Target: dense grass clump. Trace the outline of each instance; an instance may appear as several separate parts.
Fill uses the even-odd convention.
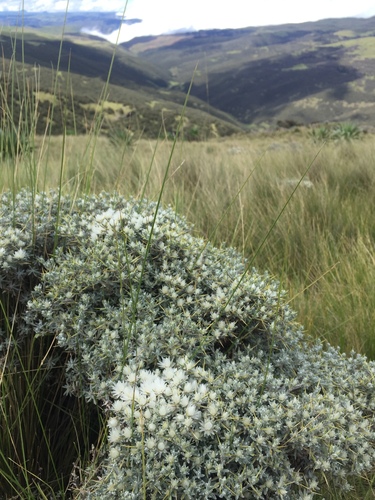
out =
[[[12,131],[4,131],[0,129],[0,157],[8,156],[13,157],[22,153],[28,149],[29,147],[27,139],[24,136],[20,137],[16,132]]]
[[[58,458],[46,432],[45,415],[50,399],[40,398],[45,406],[41,410],[37,397],[43,387],[59,388],[60,400],[51,402],[50,415],[66,414],[78,436],[83,407],[90,415],[98,408],[93,428],[85,430],[85,446],[104,437],[93,456],[76,453],[75,461],[80,472],[64,482],[66,490],[80,498],[310,498],[326,483],[344,494],[354,478],[371,471],[374,461],[375,364],[359,354],[343,355],[336,349],[305,337],[277,282],[269,274],[259,274],[232,248],[216,247],[192,235],[191,227],[171,209],[160,209],[159,205],[108,194],[93,195],[75,199],[54,194],[36,196],[30,191],[3,194],[0,218],[4,237],[0,254],[2,273],[2,373],[9,386],[16,386],[15,377],[30,373],[21,362],[23,345],[42,342],[43,349],[30,374],[43,374],[39,384],[33,386],[32,407],[36,420],[41,422],[51,464]],[[5,476],[11,486],[18,480],[30,492],[42,487],[27,469],[29,460],[21,449]],[[24,467],[16,467],[22,454]],[[24,395],[31,392],[26,381]],[[74,443],[73,433],[66,438]]]
[[[363,131],[356,125],[351,123],[336,123],[338,124],[322,125],[311,130],[311,135],[314,140],[319,141],[334,141],[343,140],[348,141],[356,139],[360,139],[363,135]]]

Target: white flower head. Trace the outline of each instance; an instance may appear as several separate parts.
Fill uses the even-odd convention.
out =
[[[118,413],[122,412],[127,405],[124,402],[120,400],[115,400],[112,406],[113,411],[116,413]]]
[[[176,369],[171,367],[167,367],[169,368],[165,368],[163,372],[163,378],[166,380],[173,380],[174,377],[176,372]]]
[[[13,258],[16,260],[25,260],[25,259],[27,256],[27,252],[23,249],[19,249],[13,254]]]
[[[141,392],[145,394],[158,396],[162,394],[166,391],[167,386],[165,382],[161,377],[156,376],[152,379],[143,381],[140,388]]]
[[[113,460],[117,459],[119,457],[120,453],[121,452],[117,449],[119,448],[110,448],[109,453],[109,457]]]
[[[123,429],[123,435],[125,439],[130,439],[132,435],[132,429],[129,427],[125,427],[127,428]]]
[[[194,404],[190,404],[186,407],[185,411],[187,416],[195,419],[199,419],[201,414],[201,412],[197,410],[196,406]]]
[[[210,435],[214,433],[214,423],[209,419],[205,419],[201,424],[201,429],[204,434],[209,436]]]
[[[145,444],[148,449],[152,449],[155,448],[156,444],[156,440],[154,438],[150,437],[146,439]]]
[[[113,389],[112,392],[115,398],[116,398],[120,399],[125,402],[133,402],[133,401],[138,399],[139,393],[139,391],[128,383],[122,381],[118,381],[113,385]]]
[[[118,426],[119,424],[119,422],[117,418],[115,417],[111,417],[108,421],[108,427],[113,428]]]
[[[110,443],[115,443],[119,441],[121,437],[121,432],[119,428],[117,427],[115,427],[111,429],[108,439]]]
[[[168,369],[172,367],[172,362],[170,358],[169,357],[165,357],[158,363],[161,369]]]

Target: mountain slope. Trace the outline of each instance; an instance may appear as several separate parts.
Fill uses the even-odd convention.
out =
[[[29,86],[33,84],[40,114],[39,131],[45,130],[52,102],[57,98],[58,104],[54,113],[57,131],[61,131],[64,110],[66,127],[82,132],[88,129],[98,111],[104,112],[104,128],[127,128],[155,136],[163,129],[168,135],[175,132],[186,94],[192,79],[194,79],[183,128],[191,139],[231,133],[255,127],[333,121],[352,121],[361,125],[374,124],[375,117],[375,17],[368,19],[331,19],[310,23],[222,30],[212,30],[137,38],[116,48],[102,39],[82,33],[84,26],[109,32],[120,22],[113,13],[101,14],[101,20],[96,13],[69,14],[60,56],[61,36],[63,14],[55,18],[49,13],[34,15],[24,13],[24,30],[3,27],[0,37],[0,48],[6,62],[15,58],[24,72]],[[111,71],[107,94],[103,95],[110,67]],[[4,14],[0,14],[0,21],[5,23]],[[4,81],[2,85],[9,88],[9,82]],[[8,76],[4,70],[2,80]]]
[[[67,127],[69,131],[85,132],[92,126],[99,111],[104,115],[104,129],[127,129],[155,137],[162,130],[173,135],[176,129],[186,95],[181,89],[171,89],[170,84],[164,77],[164,70],[129,53],[125,48],[115,47],[104,40],[84,35],[68,35],[61,44],[59,36],[44,36],[41,30],[25,31],[17,37],[5,31],[0,35],[0,48],[3,59],[2,67],[9,68],[16,63],[20,77],[12,70],[5,70],[2,75],[2,96],[5,101],[2,106],[3,110],[12,102],[12,114],[15,122],[20,119],[23,94],[26,87],[35,99],[34,107],[38,106],[38,132],[42,133],[46,128],[53,105],[54,133],[61,133],[63,127]],[[189,101],[185,122],[185,132],[193,138],[207,137],[213,134],[224,135],[242,130],[240,125],[232,118],[219,110],[208,113],[206,103],[193,96]],[[110,76],[108,87],[107,82],[109,72]]]
[[[133,40],[124,44],[127,49],[145,60],[151,60],[170,75],[170,79],[186,88],[195,66],[199,60],[199,71],[195,76],[195,83],[192,90],[193,95],[209,102],[211,106],[222,110],[246,124],[272,123],[293,121],[303,123],[350,120],[363,124],[374,122],[375,114],[375,17],[368,19],[331,19],[318,22],[233,30],[211,30],[194,33],[148,37]]]

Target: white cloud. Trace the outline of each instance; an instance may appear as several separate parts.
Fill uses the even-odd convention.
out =
[[[121,30],[121,41],[144,35],[154,35],[177,31],[183,28],[189,29],[234,28],[272,24],[297,23],[335,17],[367,17],[375,15],[375,5],[374,0],[319,0],[305,2],[301,0],[262,0],[258,2],[247,0],[232,0],[226,2],[215,0],[127,0],[70,0],[69,5],[69,12],[76,11],[95,10],[123,12],[124,8],[127,2],[126,17],[142,19],[142,23],[130,25],[124,25]],[[28,11],[65,11],[67,5],[66,0],[24,0],[24,8]],[[19,10],[22,4],[21,0],[0,0],[0,10]],[[111,36],[111,40],[116,40],[116,33]]]
[[[374,0],[359,0],[355,2],[347,0],[316,0],[312,2],[304,2],[300,0],[263,0],[256,4],[242,0],[232,0],[228,2],[218,2],[215,0],[130,0],[126,12],[126,18],[141,18],[143,23],[123,26],[120,35],[121,42],[138,36],[158,34],[172,32],[182,29],[241,28],[241,27],[313,21],[326,18],[355,17],[375,15],[375,9]],[[117,32],[110,37],[112,42],[117,38]]]
[[[219,2],[215,0],[130,0],[127,11],[130,16],[148,18],[160,22],[167,19],[179,25],[188,25],[193,24],[202,28],[216,26],[222,28],[266,24],[279,24],[287,22],[298,22],[333,17],[343,17],[356,16],[363,12],[372,12],[375,16],[375,7],[374,0],[320,0],[305,2],[298,0],[263,0],[256,3],[244,0],[230,0],[230,2]]]

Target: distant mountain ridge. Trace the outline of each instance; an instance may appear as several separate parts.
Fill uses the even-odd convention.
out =
[[[52,27],[62,27],[66,23],[68,32],[73,32],[78,33],[84,29],[90,29],[95,30],[104,34],[109,34],[120,28],[122,22],[126,24],[133,24],[142,21],[139,19],[127,19],[123,20],[114,12],[95,12],[97,11],[86,12],[52,12],[3,11],[0,11],[0,25],[7,26],[23,26],[26,28],[45,29],[47,30]]]
[[[253,128],[338,121],[350,121],[366,127],[375,123],[375,17],[367,19],[331,19],[308,23],[221,30],[211,30],[136,38],[117,47],[111,74],[107,111],[108,124],[140,129],[144,133],[154,135],[162,128],[173,135],[188,87],[194,79],[188,105],[185,128],[192,138],[226,134]],[[81,32],[84,27],[110,31],[121,22],[114,13],[84,13],[68,14],[60,62],[61,83],[70,79],[73,83],[75,107],[82,115],[82,128],[88,114],[93,113],[111,64],[114,46],[102,39]],[[40,67],[41,91],[48,94],[51,90],[51,75],[56,68],[61,36],[57,34],[56,26],[62,27],[64,15],[25,13],[23,17],[24,28],[23,45],[13,43],[14,30],[6,28],[4,18],[20,25],[20,14],[0,12],[0,22],[3,26],[0,38],[2,54],[8,60],[14,55],[18,61],[24,60],[32,75],[33,65]]]
[[[122,45],[145,60],[151,61],[170,74],[174,81],[186,88],[192,76],[195,65],[199,60],[199,71],[195,74],[192,94],[209,102],[210,106],[220,109],[246,124],[305,123],[331,121],[352,121],[362,124],[374,123],[375,113],[375,17],[367,19],[330,19],[316,22],[229,30],[206,30],[193,33],[134,39]]]
[[[28,28],[21,29],[4,28],[0,34],[0,47],[3,71],[0,75],[0,109],[7,110],[11,106],[13,119],[16,124],[25,114],[21,109],[25,100],[23,96],[24,88],[34,97],[38,111],[37,132],[45,132],[53,108],[53,133],[60,134],[64,128],[70,133],[85,133],[96,123],[98,113],[103,115],[102,129],[107,133],[117,133],[122,130],[127,134],[137,133],[147,137],[155,137],[161,134],[175,135],[186,96],[182,88],[172,88],[168,75],[163,70],[131,53],[123,47],[117,47],[102,39],[81,33],[81,27],[76,25],[75,31],[66,34],[61,45],[61,36],[49,25],[40,29]],[[189,99],[181,132],[189,139],[195,140],[212,136],[219,136],[241,131],[242,127],[237,121],[222,111],[213,109],[208,112],[206,104],[193,96]],[[16,60],[17,72],[9,69]],[[22,78],[17,77],[22,73]]]

